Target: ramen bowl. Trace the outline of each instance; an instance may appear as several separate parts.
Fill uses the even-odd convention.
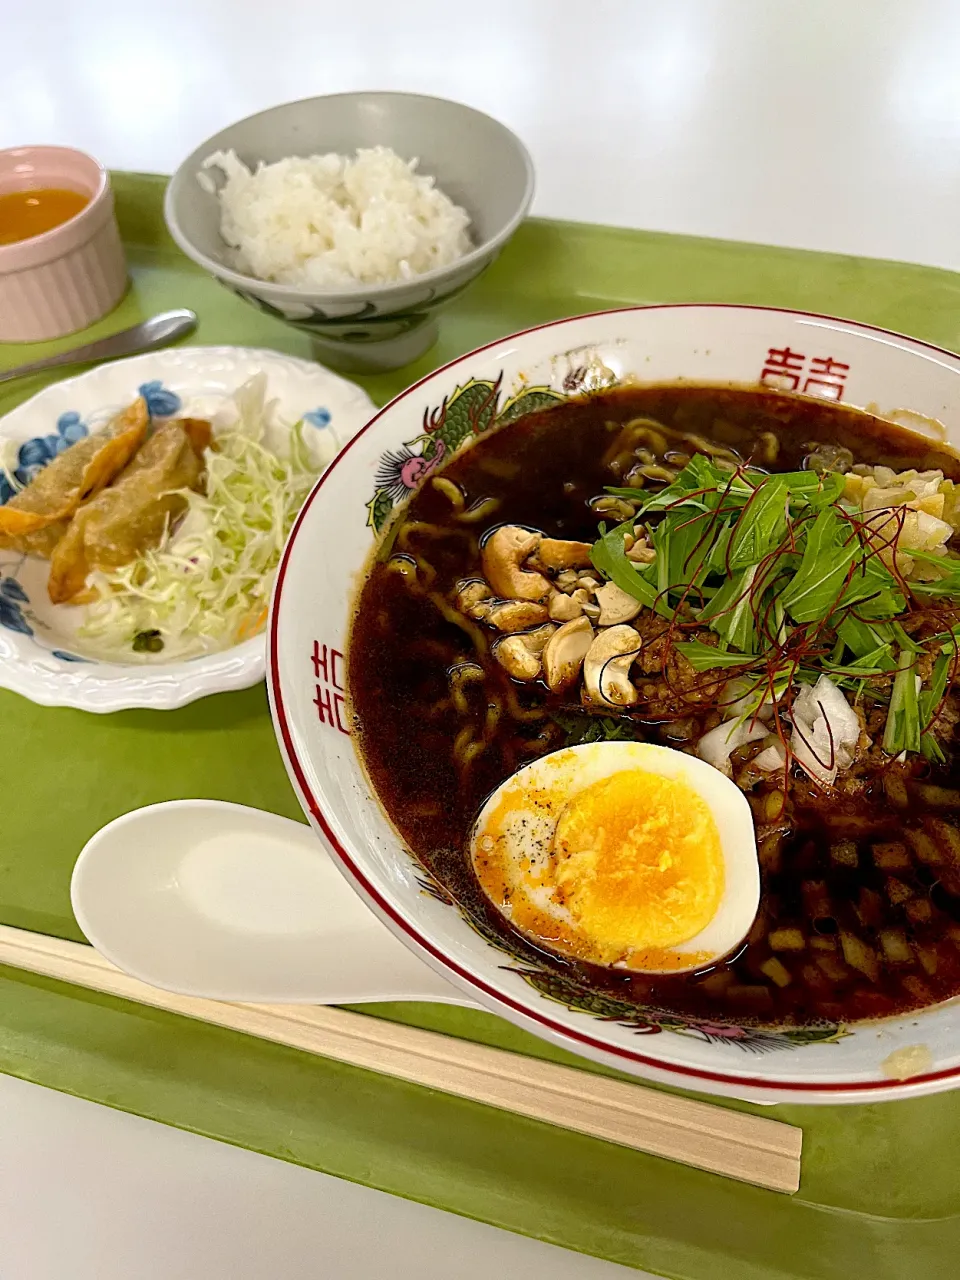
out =
[[[416,954],[490,1010],[525,1029],[585,1058],[665,1084],[762,1102],[830,1103],[878,1101],[946,1090],[960,1082],[960,1018],[953,1000],[904,1015],[847,1024],[827,1019],[805,1026],[702,1017],[600,996],[561,967],[512,953],[510,943],[467,917],[410,851],[385,814],[358,753],[347,698],[347,655],[355,596],[380,530],[437,468],[491,427],[508,431],[524,414],[567,399],[633,384],[708,384],[762,386],[872,411],[950,445],[960,442],[960,358],[947,351],[877,328],[809,313],[738,306],[671,305],[619,310],[555,322],[498,340],[447,365],[406,390],[369,422],[321,478],[298,518],[279,569],[270,622],[268,684],[277,736],[304,812],[329,841],[341,871],[373,910]]]

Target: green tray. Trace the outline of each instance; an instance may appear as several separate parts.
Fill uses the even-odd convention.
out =
[[[761,1111],[804,1127],[802,1190],[792,1199],[245,1036],[7,969],[0,969],[0,1069],[20,1077],[579,1250],[683,1280],[944,1280],[960,1271],[960,1094],[849,1109],[781,1106]],[[136,711],[104,716],[41,708],[0,690],[0,922],[80,940],[67,895],[71,868],[83,843],[100,825],[136,806],[172,798],[205,796],[237,801],[300,817],[272,736],[264,688],[213,697],[175,712]],[[379,403],[436,365],[500,334],[564,315],[638,302],[707,301],[763,303],[845,315],[960,349],[960,275],[899,264],[532,219],[523,226],[497,263],[443,318],[440,345],[402,372],[360,380]],[[310,340],[229,295],[176,251],[161,222],[162,178],[118,173],[114,185],[134,283],[119,310],[89,332],[92,338],[169,307],[191,305],[202,318],[196,341],[268,346],[306,357]],[[490,1015],[436,1005],[367,1006],[361,1011],[592,1069]],[[0,347],[0,369],[72,344],[70,338],[44,347]],[[36,391],[46,380],[34,377],[0,390],[0,413]]]

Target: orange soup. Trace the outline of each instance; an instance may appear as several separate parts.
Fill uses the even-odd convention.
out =
[[[58,188],[40,188],[0,195],[0,245],[10,244],[31,238],[46,232],[68,221],[81,211],[89,202],[89,196],[68,189]]]

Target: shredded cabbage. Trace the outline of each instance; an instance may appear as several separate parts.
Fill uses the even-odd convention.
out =
[[[0,441],[0,479],[4,479],[11,490],[15,493],[24,487],[14,474],[19,464],[19,458],[20,442],[13,440]]]
[[[318,431],[309,450],[304,440],[302,421],[282,433],[273,426],[275,402],[265,403],[266,377],[259,373],[235,392],[236,421],[214,435],[214,447],[207,452],[205,492],[182,491],[189,507],[182,518],[166,532],[160,544],[117,571],[92,573],[88,582],[98,596],[88,607],[79,635],[102,651],[130,659],[131,653],[183,658],[223,649],[257,634],[265,625],[272,584],[285,539],[316,478],[335,453],[337,447],[329,431]],[[275,434],[282,441],[275,450],[269,446]]]

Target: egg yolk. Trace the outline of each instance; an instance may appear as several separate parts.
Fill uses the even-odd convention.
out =
[[[685,782],[637,769],[621,771],[585,787],[568,802],[558,819],[553,846],[553,877],[560,899],[577,924],[578,931],[591,939],[605,964],[629,953],[657,952],[676,947],[697,935],[716,915],[724,890],[724,865],[719,830],[705,801]]]

